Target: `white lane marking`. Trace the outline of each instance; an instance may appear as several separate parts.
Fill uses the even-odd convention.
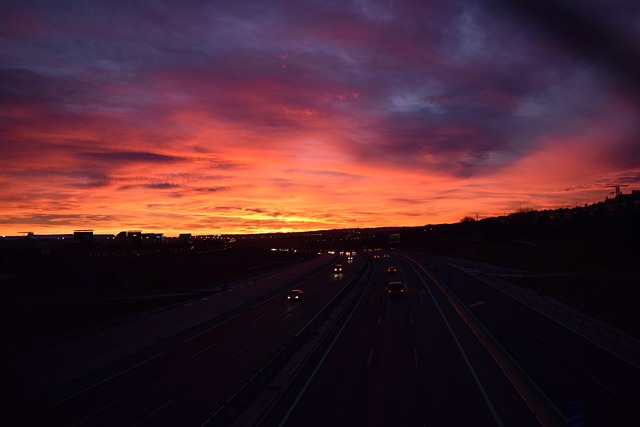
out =
[[[370,350],[366,366],[367,368],[370,367],[374,349],[370,349]]]
[[[345,320],[320,360],[316,365],[310,376],[307,377],[307,380],[298,394],[296,398],[290,406],[287,412],[282,419],[278,427],[283,427],[287,422],[292,412],[293,412],[315,376],[334,346],[336,342],[340,337],[343,331],[355,312],[361,304],[363,298],[371,283],[370,279],[357,302],[347,318]]]
[[[274,296],[269,298],[253,306],[252,307],[252,308],[256,308],[265,303],[277,297],[278,297],[279,299],[280,295],[276,295]]]
[[[281,322],[283,322],[287,319],[292,316],[292,313],[288,313],[282,320],[281,318]]]
[[[505,316],[506,315],[507,317],[511,317],[511,314],[508,312],[504,310],[501,310]]]
[[[323,308],[317,312],[317,314],[302,327],[294,336],[298,336],[313,322],[319,317],[330,304],[340,296],[340,293],[336,293],[331,300],[327,302]]]
[[[245,350],[252,345],[255,341],[253,341],[251,342],[234,354],[234,356],[236,356],[243,352]]]
[[[372,294],[369,305],[371,306],[373,304],[375,296],[375,294]]]
[[[377,323],[377,325],[380,325],[381,323],[381,314],[378,318]]]
[[[227,319],[220,323],[215,325],[196,335],[195,335],[188,339],[182,342],[184,343],[188,342],[222,325],[240,316],[240,314],[237,314]]]
[[[266,315],[264,314],[262,314],[250,322],[250,324],[254,324],[255,323],[263,317]]]
[[[411,315],[409,315],[409,319],[410,325],[413,325],[413,320]]]
[[[548,341],[543,338],[539,335],[535,333],[532,333],[532,335],[545,344],[548,344]]]
[[[417,350],[414,346],[414,358],[415,366],[418,367],[419,367],[417,352]]]
[[[601,381],[594,377],[593,375],[589,374],[588,375],[591,379],[602,387],[614,396],[617,396],[617,393],[610,388]]]
[[[190,358],[194,358],[201,354],[202,353],[208,350],[218,344],[216,342],[199,351],[191,356]]]
[[[74,427],[79,425],[83,423],[96,415],[114,404],[119,401],[117,399],[98,410],[92,413],[74,424],[73,425]]]
[[[477,374],[457,337],[454,332],[452,327],[443,312],[431,290],[427,285],[424,279],[414,266],[410,264],[411,267],[418,276],[426,289],[451,335],[456,345],[466,364],[468,369],[476,384],[496,423],[500,427],[504,426],[495,409]]]
[[[421,293],[418,294],[420,301],[421,302],[419,303],[424,304],[423,298]]]
[[[137,427],[143,424],[146,420],[150,418],[165,407],[173,401],[171,400],[169,400],[166,402],[151,413],[139,422],[134,425],[134,427]]]
[[[58,402],[53,404],[45,409],[44,412],[51,409],[82,394],[109,381],[114,378],[127,372],[165,353],[164,351],[136,364],[105,379],[82,390]]]

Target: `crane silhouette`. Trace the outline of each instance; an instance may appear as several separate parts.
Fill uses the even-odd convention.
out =
[[[621,190],[619,189],[622,187],[626,187],[629,185],[608,185],[605,187],[610,188],[615,188],[615,191],[610,192],[611,196],[615,194],[616,197],[620,197],[622,194]]]

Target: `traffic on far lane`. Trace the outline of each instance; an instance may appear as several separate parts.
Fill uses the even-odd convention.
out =
[[[388,296],[391,298],[392,297],[399,297],[403,296],[405,292],[405,288],[403,282],[399,281],[392,281],[388,283],[386,287]]]
[[[295,302],[300,301],[302,300],[304,296],[304,292],[302,290],[298,289],[294,289],[290,290],[287,296],[287,301],[290,302]]]

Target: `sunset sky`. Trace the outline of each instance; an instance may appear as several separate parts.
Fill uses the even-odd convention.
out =
[[[70,233],[75,229],[92,229],[101,234],[136,229],[168,235],[266,232],[451,223],[468,216],[483,218],[528,209],[545,209],[590,204],[611,197],[609,185],[622,185],[625,193],[640,189],[640,4],[637,0],[423,1],[307,0],[285,1],[196,1],[0,0],[0,235]]]

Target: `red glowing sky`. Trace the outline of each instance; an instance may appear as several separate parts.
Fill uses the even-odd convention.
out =
[[[134,229],[171,235],[313,230],[358,227],[405,226],[455,222],[466,216],[489,217],[525,209],[546,209],[597,202],[608,196],[613,183],[627,185],[625,191],[640,188],[640,48],[639,3],[631,1],[581,1],[581,11],[571,10],[565,1],[522,2],[516,9],[506,1],[402,1],[393,3],[364,1],[226,2],[156,2],[152,3],[97,1],[22,1],[3,8],[0,27],[0,234],[13,235],[29,230],[38,234],[69,233],[74,229],[93,229],[99,234]]]

